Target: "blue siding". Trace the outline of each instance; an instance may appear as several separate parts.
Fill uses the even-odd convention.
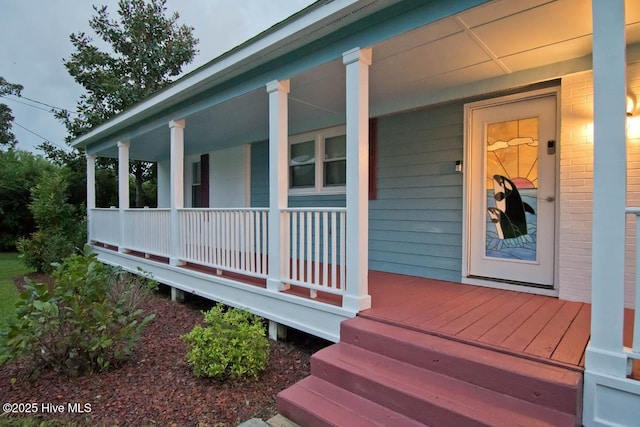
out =
[[[268,142],[264,141],[252,144],[251,149],[251,181],[250,185],[251,197],[251,207],[269,207],[269,176],[268,153]],[[298,196],[289,196],[288,205],[293,208],[312,207],[344,207],[346,203],[346,199],[344,194],[336,195]]]
[[[428,108],[379,119],[378,124],[378,166],[377,171],[378,199],[370,202],[370,222],[369,265],[371,269],[445,280],[459,281],[461,276],[462,204],[462,174],[455,172],[455,161],[463,159],[463,105],[458,103]]]
[[[458,103],[428,108],[378,119],[377,200],[370,201],[369,262],[370,269],[444,280],[459,281],[461,276],[461,262],[463,175],[455,171],[455,161],[463,159],[463,104]],[[254,207],[268,207],[268,142],[252,144],[251,175],[251,200]],[[289,196],[289,207],[345,207],[345,195],[323,195],[319,196]]]
[[[269,176],[268,153],[268,140],[251,144],[250,179],[250,200],[251,207],[269,207]]]

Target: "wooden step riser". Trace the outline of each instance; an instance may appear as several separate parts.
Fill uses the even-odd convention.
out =
[[[316,364],[314,375],[359,395],[419,421],[419,422],[433,426],[485,427],[486,425],[452,411],[447,410],[446,406],[437,406],[416,396],[404,393],[400,390],[389,387],[385,384],[379,383],[357,375],[345,369],[333,366],[329,368]]]
[[[582,397],[582,374],[554,366],[546,365],[481,348],[471,346],[445,339],[374,322],[364,322],[360,319],[352,319],[341,324],[341,341],[425,369],[465,381],[478,386],[542,406],[579,416],[581,411]]]
[[[577,424],[575,416],[536,405],[459,380],[423,369],[340,342],[315,354],[312,358],[311,366],[312,378],[317,378],[377,404],[416,420],[435,426],[519,426],[572,427]]]
[[[293,387],[278,394],[277,398],[279,411],[291,419],[297,420],[300,425],[305,427],[344,426],[365,426],[424,427],[424,424],[365,399],[315,377],[308,377],[299,382]]]

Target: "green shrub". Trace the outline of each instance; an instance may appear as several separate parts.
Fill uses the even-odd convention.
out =
[[[24,238],[17,241],[17,247],[26,265],[41,272],[50,273],[54,270],[52,264],[60,261],[83,247],[86,240],[86,217],[83,207],[74,206],[67,202],[68,172],[63,169],[58,169],[49,174],[42,175],[38,183],[31,191],[32,201],[29,207],[38,229],[28,239]]]
[[[95,255],[72,255],[59,265],[53,275],[55,283],[52,287],[42,283],[28,282],[21,294],[21,301],[17,304],[16,317],[10,320],[8,326],[0,336],[0,364],[7,360],[22,358],[31,363],[35,372],[45,368],[51,368],[74,375],[89,371],[100,371],[106,369],[114,362],[126,359],[132,352],[144,326],[153,319],[154,315],[143,317],[143,310],[139,307],[155,285],[152,281],[134,276],[98,262]]]
[[[233,308],[225,310],[221,304],[204,313],[205,327],[197,325],[187,334],[182,337],[189,346],[187,361],[192,367],[195,375],[199,377],[209,377],[219,380],[230,378],[241,378],[246,376],[256,378],[264,371],[267,365],[269,350],[269,344],[261,318],[248,312]]]

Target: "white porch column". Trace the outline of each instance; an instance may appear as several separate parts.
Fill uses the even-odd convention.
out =
[[[285,288],[281,281],[284,263],[288,261],[288,254],[282,254],[282,246],[285,231],[282,227],[282,219],[281,209],[285,209],[288,205],[288,94],[290,90],[290,80],[281,80],[269,82],[266,87],[269,95],[269,191],[268,238],[268,270],[267,289],[274,291],[279,291]]]
[[[356,48],[343,53],[343,62],[346,66],[346,179],[347,183],[346,194],[346,240],[347,244],[346,263],[346,294],[343,298],[343,307],[357,312],[371,307],[371,298],[368,292],[368,173],[369,151],[369,67],[371,63],[371,49],[362,49]]]
[[[127,252],[123,245],[125,241],[125,210],[129,208],[129,153],[130,141],[121,141],[117,143],[118,151],[118,185],[119,205],[120,227],[119,252]]]
[[[92,240],[91,241],[92,218],[92,211],[96,206],[96,198],[95,175],[95,169],[96,155],[92,154],[86,154],[87,172],[87,197],[86,201],[87,215],[87,243],[90,244]]]
[[[623,351],[625,227],[626,183],[626,109],[625,8],[624,0],[593,0],[593,63],[594,85],[594,168],[593,213],[592,284],[591,338],[586,355],[586,370],[622,378],[627,375],[627,359]]]
[[[170,188],[171,228],[170,243],[170,264],[175,266],[184,264],[179,260],[180,252],[180,225],[178,209],[184,208],[184,133],[185,121],[183,119],[169,122],[170,132]]]

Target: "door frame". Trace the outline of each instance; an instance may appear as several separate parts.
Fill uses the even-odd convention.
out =
[[[550,296],[559,296],[559,244],[560,214],[560,178],[559,171],[561,143],[560,138],[561,111],[560,98],[560,86],[489,98],[464,104],[463,136],[464,140],[463,179],[463,197],[462,248],[461,283]],[[554,223],[554,245],[553,288],[541,288],[514,284],[496,280],[482,279],[469,276],[470,244],[469,232],[471,219],[469,206],[471,199],[471,181],[470,137],[472,133],[471,124],[471,112],[477,109],[502,105],[507,103],[530,100],[551,95],[556,96],[556,151],[555,158],[556,180],[555,184],[556,204]]]

